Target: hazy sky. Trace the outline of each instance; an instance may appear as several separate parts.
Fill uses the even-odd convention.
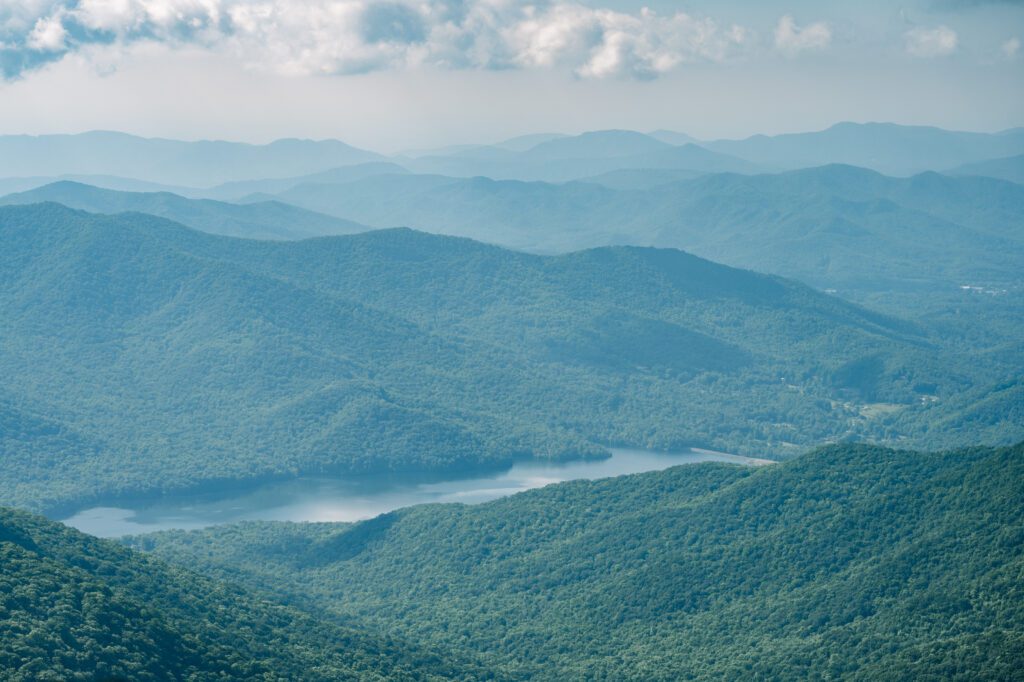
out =
[[[818,2],[553,0],[0,0],[0,133],[36,133],[112,129],[147,135],[263,141],[279,137],[334,137],[382,151],[474,141],[492,141],[527,132],[575,132],[597,128],[674,129],[705,138],[816,129],[841,120],[880,120],[992,131],[1024,124],[1024,0],[938,0]]]

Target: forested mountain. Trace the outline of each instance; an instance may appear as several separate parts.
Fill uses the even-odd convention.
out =
[[[295,606],[358,619],[417,641],[480,653],[491,668],[525,679],[1013,679],[1024,666],[1024,487],[1024,446],[925,453],[851,445],[825,448],[781,464],[753,469],[721,464],[688,465],[650,474],[555,485],[478,506],[432,505],[399,510],[355,525],[250,523],[193,532],[169,532],[137,537],[130,543],[164,558],[284,596]]]
[[[265,145],[257,145],[220,141],[203,141],[191,142],[154,138],[144,138],[115,132],[96,131],[74,135],[0,135],[0,177],[104,174],[174,185],[201,187],[234,180],[276,177],[288,177],[318,172],[345,165],[381,160],[377,154],[352,147],[337,140],[314,141],[310,140],[284,139]]]
[[[835,163],[848,164],[872,169],[886,174],[907,176],[927,171],[941,171],[958,165],[1017,154],[1024,152],[1024,129],[1017,128],[998,133],[982,133],[951,131],[927,126],[908,126],[889,123],[845,123],[837,124],[823,131],[772,136],[757,135],[741,140],[721,140],[701,143],[705,148],[767,166],[789,169],[803,168]]]
[[[46,202],[56,202],[75,209],[107,214],[129,212],[145,213],[175,221],[197,230],[214,234],[255,239],[299,239],[317,236],[347,234],[365,231],[370,228],[351,221],[321,214],[277,201],[262,201],[242,205],[206,199],[190,199],[168,192],[125,192],[99,188],[83,184],[65,181],[51,184],[28,191],[0,197],[0,205],[22,205]]]
[[[945,172],[951,175],[974,175],[998,178],[1024,185],[1024,154],[961,165]]]
[[[171,490],[307,472],[462,469],[504,465],[519,457],[602,456],[605,443],[669,449],[695,445],[753,455],[794,453],[808,444],[852,436],[911,442],[983,440],[998,443],[1022,437],[1021,424],[996,412],[982,435],[934,426],[971,389],[1004,381],[1016,372],[1016,356],[947,348],[924,328],[865,310],[793,282],[721,266],[678,251],[619,247],[543,258],[468,241],[401,230],[296,242],[263,242],[211,236],[142,213],[103,217],[44,203],[0,209],[0,367],[6,379],[0,393],[4,417],[20,427],[5,437],[5,465],[0,472],[0,500],[47,510],[111,495]]]
[[[475,667],[400,642],[390,637],[371,635],[339,624],[339,619],[316,618],[191,572],[169,566],[108,541],[100,540],[23,512],[0,507],[0,676],[9,681],[64,680],[409,680],[476,679],[485,675]]]
[[[962,285],[1019,283],[1024,266],[1024,187],[996,179],[923,174],[909,179],[895,178],[848,166],[835,165],[774,175],[719,174],[672,182],[659,172],[646,182],[640,170],[626,183],[640,189],[615,189],[590,183],[547,184],[413,175],[381,175],[350,183],[298,185],[276,197],[285,202],[378,227],[402,225],[543,252],[559,252],[611,244],[651,245],[680,248],[717,261],[796,278],[823,288],[873,292],[904,289],[953,290]]]

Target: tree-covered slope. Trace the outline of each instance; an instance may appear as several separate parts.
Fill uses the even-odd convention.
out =
[[[473,679],[478,673],[475,668],[389,638],[365,634],[326,618],[317,618],[252,595],[236,587],[211,580],[23,512],[0,507],[0,675],[6,680],[329,680],[414,680]]]
[[[465,240],[397,230],[298,242],[264,242],[211,236],[144,214],[97,216],[50,204],[0,209],[0,371],[0,404],[29,419],[44,415],[53,439],[13,438],[0,473],[0,500],[46,510],[112,495],[164,491],[304,473],[464,469],[508,464],[517,457],[596,456],[609,444],[671,449],[695,445],[755,455],[784,455],[824,440],[858,437],[897,442],[922,438],[968,440],[970,432],[927,429],[965,389],[1005,381],[1014,360],[948,352],[920,327],[851,305],[790,281],[720,266],[674,250],[609,247],[551,258],[518,253]],[[998,414],[986,436],[996,443],[1020,437],[1020,424]]]
[[[240,205],[205,199],[191,199],[168,192],[128,192],[105,189],[75,182],[61,181],[23,192],[0,197],[0,205],[23,205],[46,202],[56,202],[72,208],[98,213],[109,214],[127,212],[145,213],[169,219],[197,230],[215,234],[255,239],[301,239],[315,236],[348,234],[365,231],[369,228],[354,222],[317,213],[275,201],[266,201]]]
[[[852,445],[828,447],[780,464],[754,470],[719,464],[689,465],[637,476],[555,485],[479,506],[435,505],[400,510],[356,525],[252,523],[193,532],[169,532],[137,537],[131,543],[166,558],[290,596],[294,605],[358,617],[418,640],[482,653],[495,669],[534,679],[1012,679],[1024,667],[1024,599],[1020,579],[1024,564],[1024,446],[925,453]]]

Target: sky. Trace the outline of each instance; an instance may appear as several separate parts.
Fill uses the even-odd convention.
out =
[[[335,138],[380,152],[497,140],[521,134],[619,128],[639,130],[672,129],[706,139],[820,129],[839,121],[888,121],[992,132],[1024,124],[1024,0],[789,1],[691,0],[177,0],[0,0],[0,134],[62,133],[101,129],[184,139],[224,139],[263,142],[282,137]]]

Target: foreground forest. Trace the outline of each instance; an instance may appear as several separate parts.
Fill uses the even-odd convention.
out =
[[[719,679],[724,678],[1011,679],[1024,667],[1024,600],[1020,578],[1024,560],[1024,445],[924,453],[851,445],[820,449],[784,463],[755,469],[723,464],[686,465],[664,471],[599,481],[558,484],[479,506],[431,505],[402,510],[357,524],[250,523],[192,532],[169,532],[131,538],[128,544],[158,557],[285,599],[292,607],[329,619],[345,618],[431,646],[480,654],[489,669],[531,679]]]
[[[664,471],[598,481],[558,484],[479,506],[433,505],[405,509],[357,524],[250,523],[192,532],[167,532],[133,538],[129,544],[165,559],[285,597],[292,606],[333,617],[349,617],[417,641],[481,653],[493,668],[529,679],[1013,679],[1024,666],[1024,487],[1024,445],[924,453],[855,445],[826,447],[784,463],[754,469],[722,464],[687,465]]]
[[[355,524],[253,522],[189,532],[172,531],[113,541],[96,539],[24,512],[0,508],[0,666],[7,679],[249,680],[632,679],[1014,679],[1024,665],[1024,490],[1024,444],[1005,448],[972,448],[936,453],[899,451],[861,445],[833,446],[760,469],[709,462],[619,478],[558,484],[477,506],[431,505],[409,508]]]
[[[23,512],[0,507],[0,678],[11,681],[130,680],[417,680],[474,679],[483,675],[479,667],[417,648],[390,637],[369,635],[331,619],[316,618],[241,589],[164,563]]]

